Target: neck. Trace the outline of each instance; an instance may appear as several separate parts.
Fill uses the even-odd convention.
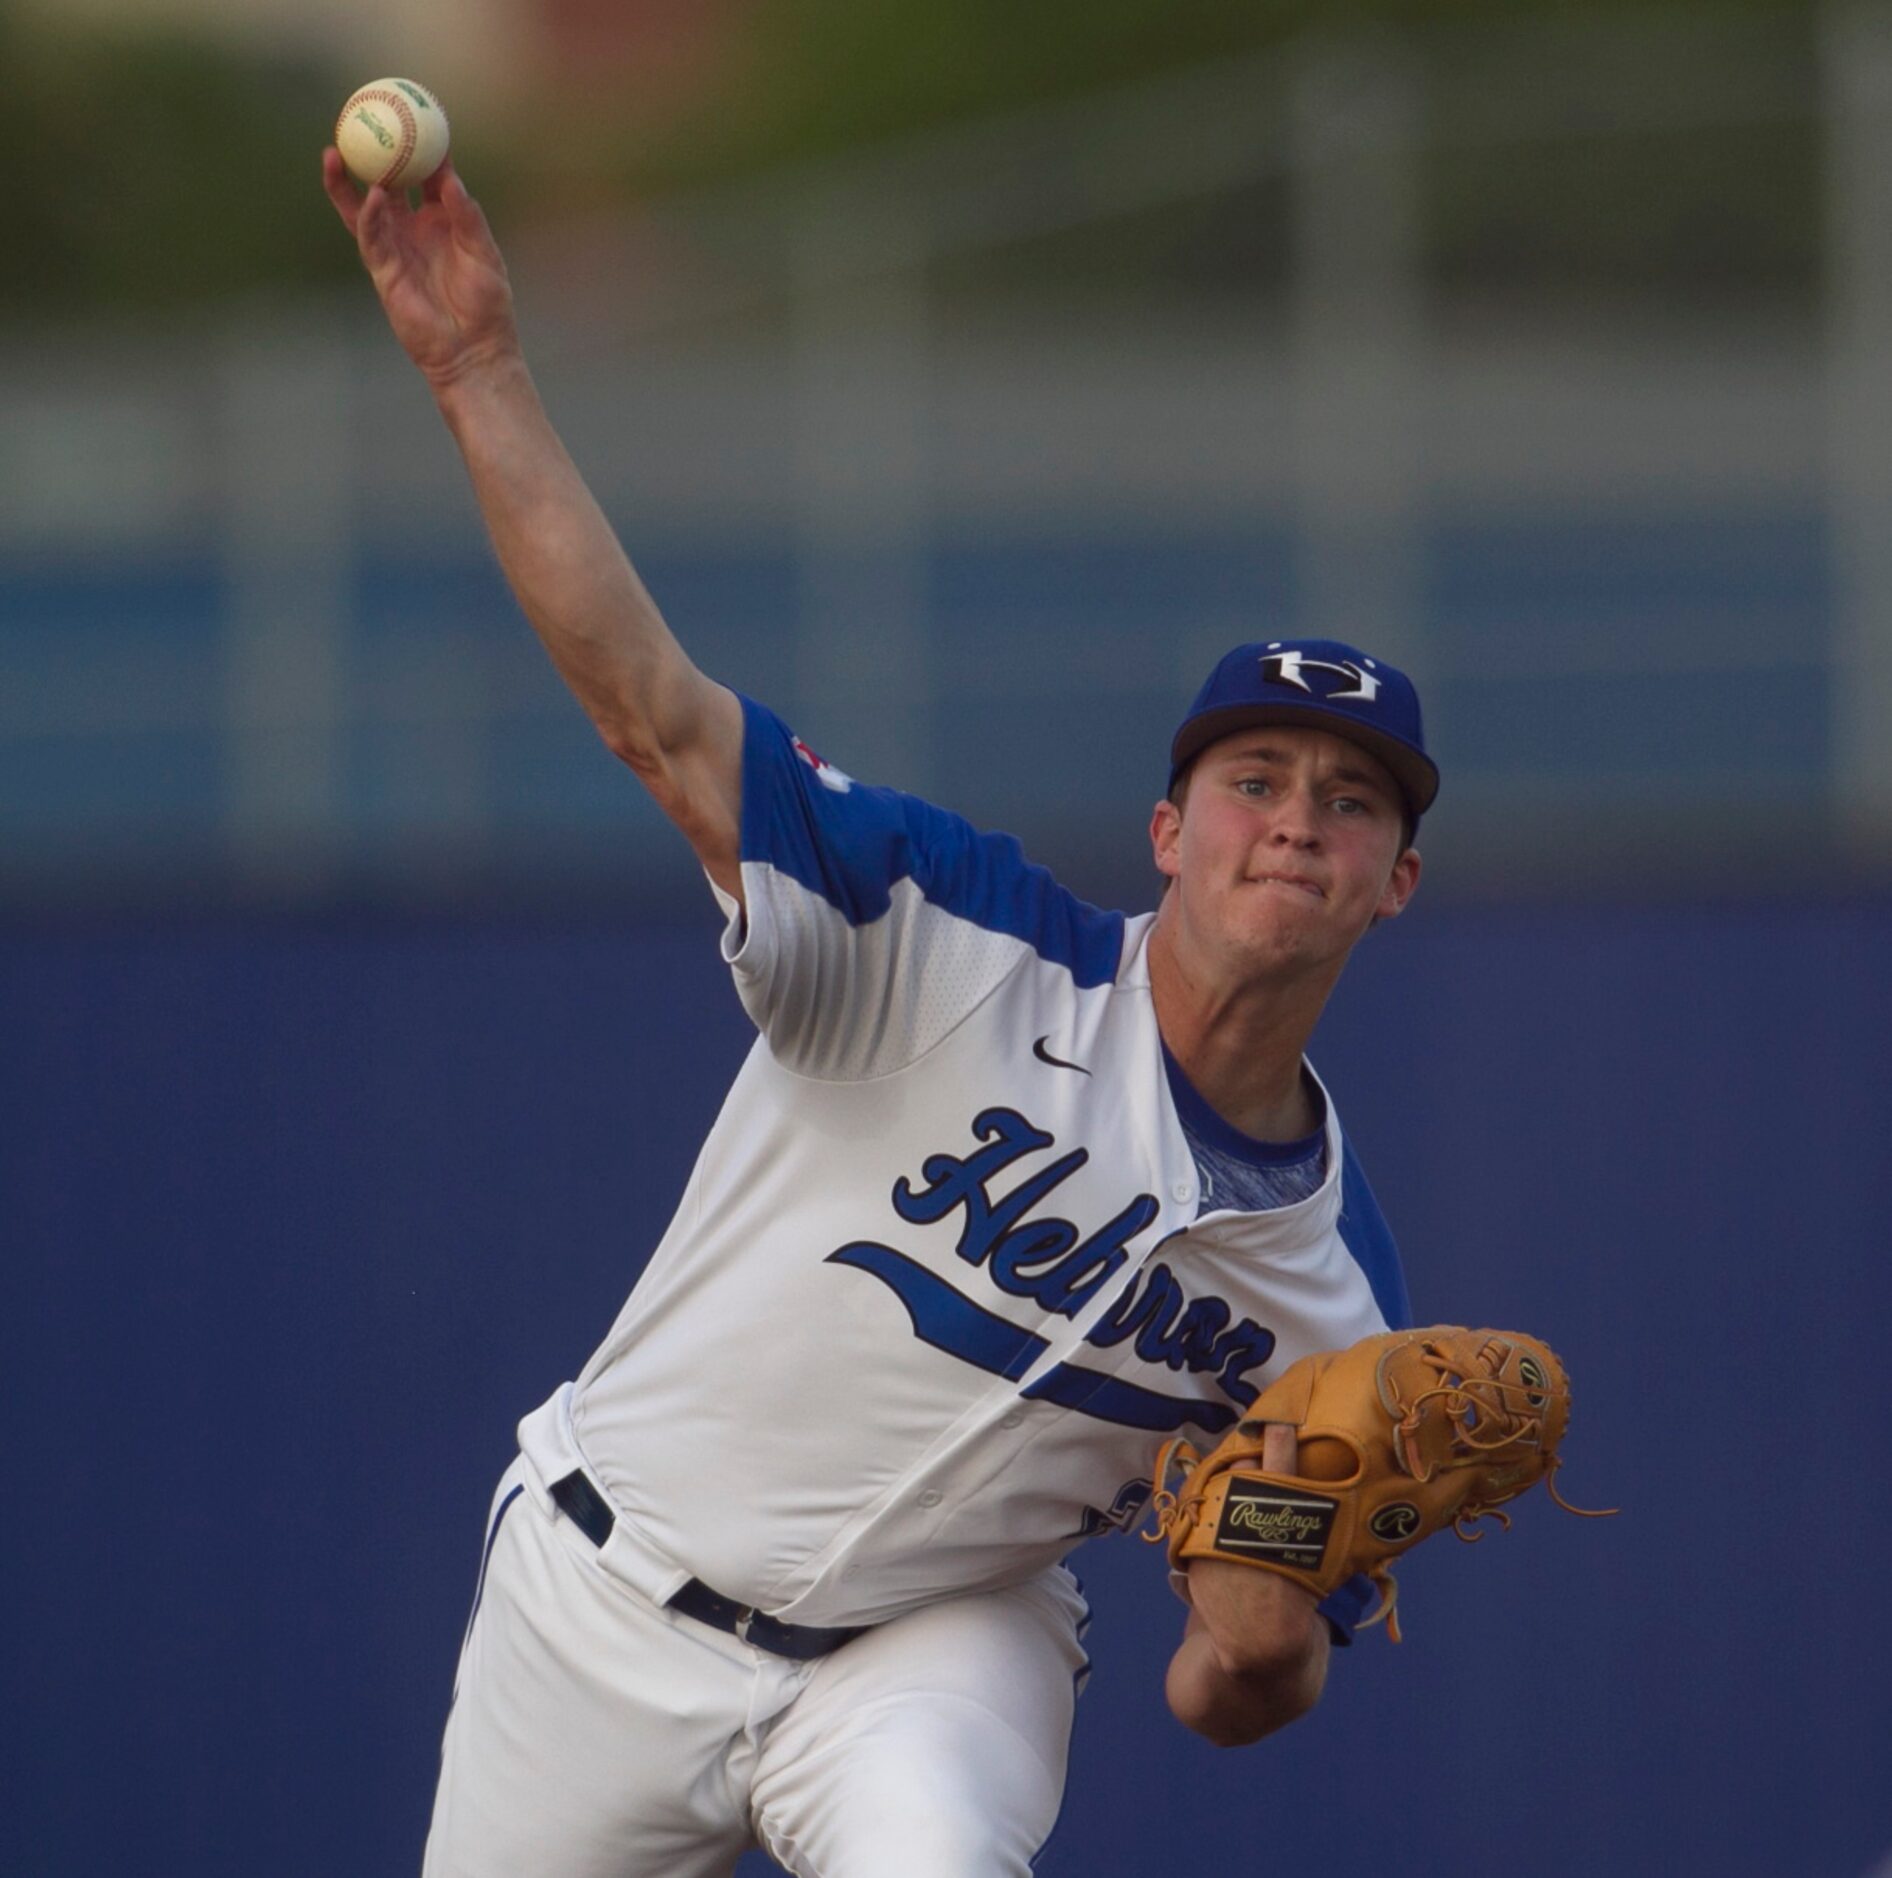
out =
[[[1233,980],[1211,973],[1178,944],[1174,921],[1160,913],[1148,945],[1153,1005],[1163,1041],[1197,1092],[1234,1128],[1260,1141],[1289,1141],[1312,1132],[1318,1114],[1302,1075],[1304,1053],[1339,972],[1339,965],[1315,974],[1293,972]]]

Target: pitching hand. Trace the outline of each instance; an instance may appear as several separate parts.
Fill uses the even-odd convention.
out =
[[[355,240],[398,341],[436,388],[518,348],[511,289],[505,265],[484,215],[448,161],[424,183],[420,207],[378,185],[359,195],[335,148],[323,152],[324,189]]]

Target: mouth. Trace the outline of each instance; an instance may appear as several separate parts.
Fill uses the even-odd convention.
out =
[[[1272,873],[1254,877],[1254,884],[1281,886],[1316,899],[1326,898],[1324,888],[1317,882],[1308,877],[1282,873]]]

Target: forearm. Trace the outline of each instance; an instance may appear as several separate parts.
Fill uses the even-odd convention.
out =
[[[1310,1712],[1324,1689],[1331,1645],[1327,1627],[1311,1595],[1283,1577],[1244,1565],[1197,1559],[1189,1569],[1192,1608],[1181,1645],[1170,1662],[1165,1691],[1171,1710],[1185,1725],[1221,1746],[1247,1745]]]
[[[359,250],[396,339],[426,378],[466,464],[505,577],[552,660],[610,748],[634,769],[720,887],[739,898],[742,708],[734,695],[699,672],[671,634],[547,417],[520,352],[507,270],[490,228],[449,161],[425,182],[419,208],[377,186],[359,197],[335,148],[322,155],[323,188]]]
[[[1316,1705],[1324,1687],[1328,1657],[1324,1641],[1295,1660],[1245,1666],[1224,1657],[1210,1632],[1194,1620],[1170,1663],[1165,1682],[1166,1700],[1177,1719],[1218,1746],[1244,1746],[1260,1740],[1307,1714]]]
[[[664,781],[670,752],[703,739],[703,715],[728,697],[699,673],[670,631],[549,420],[523,359],[514,349],[435,387],[439,408],[464,458],[493,546],[510,587],[562,677],[610,747],[656,788]]]

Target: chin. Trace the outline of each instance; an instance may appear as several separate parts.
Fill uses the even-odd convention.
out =
[[[1302,917],[1275,917],[1231,935],[1231,950],[1255,968],[1280,970],[1320,966],[1347,955],[1360,933],[1338,930],[1327,905],[1313,902]]]
[[[1311,964],[1330,950],[1314,932],[1286,930],[1277,922],[1266,930],[1247,930],[1230,935],[1227,951],[1247,968],[1282,969]]]

